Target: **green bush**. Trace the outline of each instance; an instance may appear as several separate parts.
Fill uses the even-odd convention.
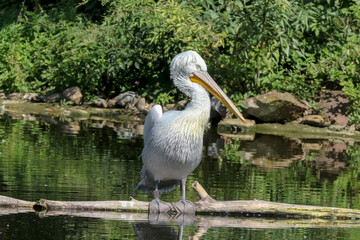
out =
[[[351,113],[351,120],[355,122],[360,120],[359,89],[360,0],[349,1],[325,0],[306,1],[254,0],[194,0],[190,1],[118,0],[93,0],[61,1],[29,0],[22,8],[21,1],[15,0],[8,3],[2,3],[0,13],[3,17],[0,23],[0,91],[33,91],[41,93],[61,90],[67,87],[76,85],[80,87],[89,95],[104,93],[109,96],[128,90],[135,90],[152,101],[156,101],[158,95],[179,97],[170,82],[169,65],[173,56],[182,51],[191,49],[199,52],[207,61],[210,73],[219,84],[238,101],[242,98],[271,90],[288,91],[302,98],[313,99],[323,89],[342,89],[352,102]]]

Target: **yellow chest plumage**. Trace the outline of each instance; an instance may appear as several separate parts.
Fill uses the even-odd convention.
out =
[[[202,138],[204,131],[204,129],[208,121],[209,115],[207,112],[203,112],[199,114],[193,114],[189,113],[175,119],[172,123],[171,129],[175,129],[176,132],[180,132],[186,136],[193,138]]]

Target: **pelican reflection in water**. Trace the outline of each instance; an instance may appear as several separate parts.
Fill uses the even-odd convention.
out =
[[[185,188],[187,177],[199,164],[202,158],[203,138],[204,129],[208,122],[210,113],[210,101],[209,92],[217,98],[233,113],[244,122],[246,121],[238,110],[231,101],[215,82],[208,73],[206,63],[196,51],[187,51],[179,54],[174,57],[171,63],[171,73],[174,84],[179,90],[188,96],[191,100],[183,111],[168,111],[163,113],[160,105],[155,105],[149,112],[146,118],[144,128],[144,147],[142,153],[143,167],[141,171],[141,181],[137,184],[137,189],[147,192],[153,192],[154,199],[150,204],[150,209],[156,209],[156,212],[168,211],[167,203],[160,201],[159,195],[159,191],[168,191],[174,189],[180,184],[181,192],[180,202],[176,203],[176,208],[181,212],[194,211],[195,208],[192,202],[185,199]]]

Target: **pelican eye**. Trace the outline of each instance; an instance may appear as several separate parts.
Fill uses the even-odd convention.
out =
[[[201,71],[201,69],[200,65],[197,64],[195,65],[198,71]]]

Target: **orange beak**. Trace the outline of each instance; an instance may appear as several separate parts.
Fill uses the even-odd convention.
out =
[[[228,109],[245,123],[246,123],[246,120],[232,102],[216,83],[209,74],[205,71],[198,71],[194,73],[194,76],[190,77],[191,81],[199,84],[202,86],[213,95],[228,108]]]

